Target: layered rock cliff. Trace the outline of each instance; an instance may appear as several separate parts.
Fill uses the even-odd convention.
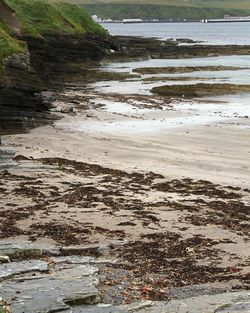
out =
[[[0,134],[26,130],[30,127],[46,123],[54,117],[47,113],[50,100],[44,93],[51,85],[57,73],[67,72],[69,63],[90,60],[100,60],[111,49],[116,49],[115,44],[107,32],[93,21],[82,8],[65,4],[53,4],[48,1],[42,0],[31,1],[25,0],[0,0],[0,124]]]

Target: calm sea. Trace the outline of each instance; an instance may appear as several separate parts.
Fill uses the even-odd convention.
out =
[[[195,40],[204,41],[208,44],[232,44],[243,45],[250,44],[250,22],[242,23],[229,23],[207,24],[197,22],[195,23],[150,23],[134,24],[112,23],[106,23],[102,25],[113,35],[126,35],[152,37],[156,37],[164,39],[171,38],[189,38]]]

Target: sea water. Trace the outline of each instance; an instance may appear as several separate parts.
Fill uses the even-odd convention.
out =
[[[198,22],[190,23],[142,23],[134,24],[112,23],[106,23],[101,25],[105,28],[113,35],[141,36],[148,37],[155,37],[163,39],[174,38],[187,38],[198,41],[202,41],[207,44],[222,45],[232,44],[241,45],[250,45],[250,22],[240,23],[216,23],[206,24]]]

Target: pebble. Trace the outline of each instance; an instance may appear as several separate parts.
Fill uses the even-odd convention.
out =
[[[0,256],[0,263],[10,263],[10,258],[7,256]]]

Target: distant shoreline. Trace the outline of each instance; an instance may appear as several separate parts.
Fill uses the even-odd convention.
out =
[[[100,22],[101,26],[103,24],[162,24],[167,23],[165,24],[182,23],[196,23],[207,24],[211,24],[220,23],[218,24],[227,23],[250,23],[250,20],[211,20],[207,20],[207,22],[202,21],[198,20],[192,20],[182,21],[177,20],[175,21],[133,21],[129,22],[117,21],[104,21]]]
[[[145,23],[149,24],[166,23],[200,23],[200,20],[190,20],[186,21],[180,20],[182,21],[176,20],[172,21],[149,21],[131,22],[115,21],[109,21],[105,22],[103,21],[99,23],[102,24],[145,24]]]

